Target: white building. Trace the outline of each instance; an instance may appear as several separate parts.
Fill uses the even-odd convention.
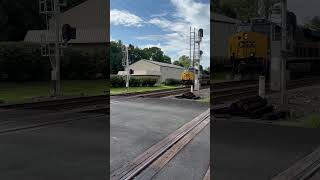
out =
[[[77,31],[76,35],[76,39],[69,40],[69,44],[74,48],[88,48],[93,50],[97,48],[106,49],[107,44],[109,41],[109,34],[108,21],[109,23],[108,2],[105,0],[88,0],[66,11],[61,13],[60,17],[61,25],[61,29],[63,24],[69,24],[71,27],[75,27]],[[49,33],[45,30],[29,30],[26,35],[24,41],[27,42],[37,43],[41,43],[43,38],[46,36],[49,41],[52,41],[56,38],[54,33]],[[50,19],[49,24],[53,24],[52,19]]]
[[[183,67],[171,64],[158,62],[157,61],[145,60],[144,59],[134,63],[129,66],[130,69],[134,70],[134,76],[154,76],[159,77],[159,83],[163,82],[167,79],[173,79],[180,80],[181,73],[182,73],[184,69]],[[120,71],[119,70],[118,75],[126,75],[126,71]]]
[[[211,45],[212,50],[211,51],[211,58],[215,61],[223,61],[227,57],[228,49],[228,40],[231,35],[236,32],[237,24],[241,22],[240,21],[226,16],[214,13],[211,16]]]

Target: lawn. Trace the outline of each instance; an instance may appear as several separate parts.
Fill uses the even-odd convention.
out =
[[[290,119],[285,121],[281,121],[276,124],[278,124],[284,126],[298,127],[309,128],[320,128],[320,114],[318,113],[313,113],[305,117],[301,118],[294,121],[295,120],[290,120]]]
[[[210,97],[206,97],[198,100],[197,101],[204,103],[208,103],[209,105],[210,101]]]
[[[159,85],[161,86],[147,87],[131,87],[129,88],[129,92],[144,92],[158,90],[166,90],[177,88],[181,86],[173,86]],[[111,88],[111,92],[110,93],[111,95],[115,95],[120,94],[127,93],[127,88]]]
[[[15,83],[11,82],[0,82],[0,100],[9,103],[22,101],[31,99],[37,97],[46,97],[50,96],[51,82],[19,82]],[[62,95],[96,95],[105,94],[105,91],[108,91],[108,84],[106,80],[76,80],[72,81],[62,81]]]

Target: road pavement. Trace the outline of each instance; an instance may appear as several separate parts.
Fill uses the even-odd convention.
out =
[[[132,160],[140,154],[167,136],[171,133],[203,112],[208,109],[208,104],[180,100],[168,99],[162,98],[164,99],[141,98],[135,99],[111,98],[111,120],[110,124],[111,128],[111,143],[110,147],[111,153],[110,157],[111,173],[125,163]]]
[[[0,134],[0,179],[7,180],[47,180],[68,179],[87,180],[91,179],[100,180],[105,180],[107,177],[107,158],[108,148],[107,144],[108,140],[107,122],[108,116],[106,115],[98,118],[91,118],[69,122],[62,124],[58,124],[30,130],[5,134]],[[18,127],[22,125],[29,125],[33,118],[34,121],[61,120],[72,115],[64,116],[56,112],[29,110],[11,110],[9,111],[2,111],[0,117],[0,128],[4,127],[4,124],[10,122],[10,127]],[[57,113],[56,116],[52,114],[49,113]]]
[[[218,120],[214,122],[212,132],[213,144],[211,154],[213,159],[214,165],[212,169],[214,179],[225,180],[258,180],[270,179],[288,168],[293,164],[316,149],[320,144],[319,131],[315,129],[311,129],[275,126],[271,125],[246,122],[232,122],[225,120]]]

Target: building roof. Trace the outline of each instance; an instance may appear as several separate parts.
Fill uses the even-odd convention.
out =
[[[73,27],[77,28],[77,39],[69,41],[71,43],[104,43],[109,42],[109,30],[108,26],[109,18],[109,14],[107,10],[107,0],[87,0],[79,5],[72,8],[60,14],[61,27],[64,24],[68,24]],[[30,42],[41,42],[41,36],[47,36],[47,40],[53,40],[55,36],[45,31],[47,30],[31,30],[27,32],[25,37],[25,41]],[[49,24],[53,24],[51,19]]]
[[[159,62],[158,61],[154,61],[142,59],[142,61],[144,61],[157,65],[165,67],[175,68],[180,69],[185,69],[183,67],[172,64]]]
[[[235,24],[240,22],[240,20],[232,18],[230,18],[230,17],[215,13],[212,13],[211,16],[211,21],[222,22]]]

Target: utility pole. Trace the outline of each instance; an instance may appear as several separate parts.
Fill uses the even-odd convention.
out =
[[[55,27],[55,64],[55,68],[53,72],[55,74],[52,79],[55,83],[54,90],[54,96],[60,95],[61,94],[61,90],[60,73],[60,16],[59,18],[60,13],[60,9],[59,0],[55,0],[54,3],[54,9]]]
[[[124,45],[122,47],[123,58],[122,59],[122,65],[125,69],[126,75],[126,85],[127,91],[129,94],[129,87],[130,75],[129,62],[129,58],[128,47]]]
[[[287,95],[287,82],[286,76],[287,72],[286,68],[287,64],[286,62],[287,58],[287,0],[281,0],[281,5],[282,11],[281,15],[282,19],[281,24],[282,22],[282,28],[281,51],[282,58],[281,63],[281,104],[285,110],[286,109],[287,109],[288,102]]]

